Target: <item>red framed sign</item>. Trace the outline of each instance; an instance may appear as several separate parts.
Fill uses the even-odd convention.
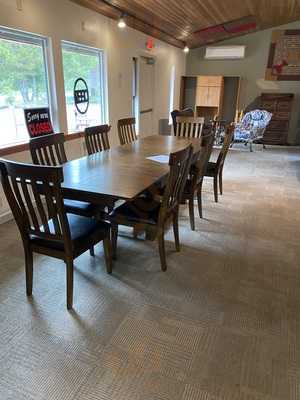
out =
[[[25,120],[29,135],[32,138],[53,133],[54,133],[51,121],[49,108],[45,107],[41,108],[24,109]]]

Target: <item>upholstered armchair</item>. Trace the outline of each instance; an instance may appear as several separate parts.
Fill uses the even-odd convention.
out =
[[[245,143],[246,146],[249,142],[250,151],[253,151],[252,144],[256,141],[262,139],[264,132],[272,117],[272,114],[267,111],[263,110],[258,110],[258,109],[246,113],[243,117],[240,123],[237,123],[235,128],[234,135],[234,141],[241,141]]]

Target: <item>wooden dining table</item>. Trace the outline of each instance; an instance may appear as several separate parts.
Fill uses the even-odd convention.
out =
[[[104,204],[112,207],[118,199],[131,200],[135,198],[151,186],[161,181],[168,175],[169,167],[167,163],[162,163],[148,159],[148,157],[160,155],[169,155],[192,144],[194,157],[199,152],[201,143],[199,139],[195,138],[184,138],[172,136],[151,135],[140,139],[130,144],[115,147],[111,149],[70,161],[64,164],[63,168],[64,176],[64,181],[62,185],[63,193],[63,197],[75,200],[86,201],[100,205]]]

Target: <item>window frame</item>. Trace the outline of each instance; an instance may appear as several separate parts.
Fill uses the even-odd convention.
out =
[[[106,54],[104,49],[94,47],[87,45],[66,40],[61,40],[61,45],[63,76],[64,79],[63,53],[63,50],[66,49],[80,54],[91,55],[97,55],[99,60],[99,67],[100,89],[100,106],[102,111],[101,116],[102,124],[107,124],[109,120],[108,113],[108,98],[107,77]],[[66,115],[67,129],[69,132],[67,109],[66,91],[64,88],[64,97],[66,108]],[[67,134],[71,135],[76,134],[80,131],[73,131]]]
[[[57,109],[57,101],[55,87],[55,78],[53,72],[53,57],[52,52],[51,39],[45,36],[33,33],[7,27],[0,25],[0,39],[8,40],[22,44],[29,44],[41,46],[43,58],[44,65],[44,69],[46,81],[46,85],[48,105],[52,123],[54,129],[58,129],[58,115],[53,111]],[[29,137],[25,141],[23,140],[13,143],[8,143],[1,146],[0,150],[3,150],[15,148],[23,148],[25,144],[29,142]]]
[[[169,118],[168,125],[172,125],[172,120],[171,113],[174,109],[175,90],[176,80],[176,69],[175,65],[172,65],[171,69],[169,85]]]

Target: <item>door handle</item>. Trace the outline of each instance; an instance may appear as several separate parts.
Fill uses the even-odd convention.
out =
[[[149,113],[153,111],[153,109],[152,108],[148,108],[150,109],[141,110],[140,113],[141,114]]]

